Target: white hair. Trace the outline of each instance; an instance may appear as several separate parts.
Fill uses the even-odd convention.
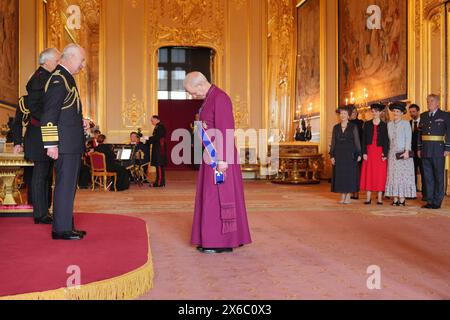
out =
[[[64,48],[63,53],[61,59],[64,60],[68,60],[78,53],[83,51],[83,48],[77,44],[73,43],[71,43]]]
[[[53,48],[49,48],[45,50],[39,55],[39,65],[43,66],[48,60],[56,58],[59,53],[59,52],[57,49]]]

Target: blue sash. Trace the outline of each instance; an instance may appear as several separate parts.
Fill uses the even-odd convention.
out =
[[[203,122],[201,121],[196,121],[195,124],[197,130],[200,135],[202,142],[210,158],[211,162],[210,166],[214,169],[215,172],[214,177],[214,184],[219,185],[217,184],[221,184],[225,182],[225,174],[219,171],[218,170],[217,156],[217,152],[214,146],[206,132],[203,126]]]

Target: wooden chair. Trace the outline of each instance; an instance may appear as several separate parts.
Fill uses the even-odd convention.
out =
[[[94,152],[89,155],[91,164],[92,189],[94,192],[96,183],[102,188],[106,191],[108,190],[107,182],[109,177],[112,177],[114,181],[114,191],[117,192],[117,187],[116,189],[117,181],[117,173],[113,172],[109,172],[107,171],[105,155],[102,153]]]

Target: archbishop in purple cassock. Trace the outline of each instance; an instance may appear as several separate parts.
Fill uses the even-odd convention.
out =
[[[190,93],[195,99],[205,99],[200,112],[200,118],[212,140],[215,132],[220,131],[222,138],[213,140],[217,153],[218,170],[225,173],[225,183],[216,185],[214,182],[215,172],[211,165],[203,159],[198,176],[195,204],[195,210],[192,231],[192,244],[197,246],[200,251],[206,253],[213,253],[230,252],[234,248],[251,243],[244,196],[242,175],[236,148],[234,144],[234,120],[231,100],[225,92],[208,82],[206,78],[199,72],[194,72],[187,75],[185,82],[186,91]]]

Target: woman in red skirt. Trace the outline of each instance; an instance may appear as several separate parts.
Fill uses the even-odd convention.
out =
[[[378,199],[377,203],[382,206],[383,202],[383,192],[385,191],[387,175],[387,158],[389,151],[389,139],[388,135],[387,124],[380,119],[380,114],[385,108],[385,106],[381,104],[373,104],[371,107],[373,118],[373,120],[365,123],[363,130],[362,146],[363,160],[361,175],[360,188],[367,192],[367,200],[364,204],[371,205],[371,192],[378,192]]]

